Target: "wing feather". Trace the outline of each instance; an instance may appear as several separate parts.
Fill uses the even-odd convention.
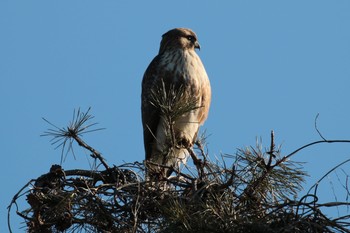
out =
[[[145,154],[146,160],[150,159],[152,152],[152,147],[156,139],[155,137],[160,119],[160,112],[156,107],[151,104],[152,98],[152,90],[154,86],[159,78],[158,74],[159,74],[158,66],[159,60],[159,54],[152,61],[146,70],[142,82],[141,106],[142,119],[144,140]]]

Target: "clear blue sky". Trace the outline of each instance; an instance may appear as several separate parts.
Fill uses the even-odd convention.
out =
[[[190,27],[197,33],[202,48],[198,53],[206,67],[212,86],[213,97],[209,118],[203,128],[207,130],[210,154],[214,157],[223,153],[234,154],[237,148],[254,145],[257,137],[261,137],[268,147],[270,130],[274,128],[277,143],[282,145],[282,152],[286,154],[308,142],[320,139],[314,128],[314,117],[319,113],[319,128],[327,139],[350,139],[350,90],[350,0],[328,1],[320,0],[300,1],[183,1],[68,1],[34,0],[30,1],[2,0],[0,6],[0,125],[1,150],[2,158],[0,200],[0,232],[6,232],[6,207],[15,193],[29,180],[47,172],[52,164],[60,163],[60,151],[51,146],[48,138],[38,136],[49,127],[40,117],[45,117],[59,126],[64,126],[71,120],[73,110],[80,107],[85,111],[89,106],[99,125],[107,130],[85,135],[84,140],[103,153],[109,163],[118,165],[123,162],[142,161],[144,157],[140,113],[140,96],[142,75],[152,58],[157,54],[161,37],[164,32],[175,27]],[[291,158],[306,163],[305,168],[310,175],[306,189],[333,166],[350,157],[350,145],[323,145],[307,149]],[[88,168],[88,154],[78,150],[76,161],[70,155],[63,164],[64,168]],[[320,191],[325,201],[333,201],[332,184],[340,186],[334,174],[324,184]],[[13,214],[13,227],[16,232],[24,232],[15,215]],[[345,200],[345,194],[340,192],[337,196],[339,200]]]

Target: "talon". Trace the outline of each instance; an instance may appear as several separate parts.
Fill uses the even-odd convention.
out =
[[[177,147],[180,148],[188,148],[192,147],[192,145],[191,141],[186,138],[182,138],[179,142],[178,140]]]

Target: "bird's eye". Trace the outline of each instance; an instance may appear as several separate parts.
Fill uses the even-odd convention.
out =
[[[194,40],[196,39],[192,36],[187,36],[187,39],[192,42],[196,41]]]

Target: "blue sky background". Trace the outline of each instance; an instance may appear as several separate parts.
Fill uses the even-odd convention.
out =
[[[6,232],[6,208],[14,194],[29,180],[47,172],[52,164],[60,163],[60,151],[51,146],[48,138],[39,136],[50,126],[40,118],[44,117],[59,126],[65,126],[72,119],[73,109],[93,107],[91,112],[104,130],[86,135],[83,139],[97,150],[101,151],[110,164],[120,164],[124,162],[142,161],[144,157],[140,113],[141,79],[146,68],[158,51],[161,35],[173,27],[190,27],[197,33],[202,49],[198,53],[206,67],[212,86],[212,105],[208,119],[203,128],[207,130],[209,153],[214,157],[223,153],[234,154],[237,148],[254,145],[257,137],[261,137],[265,146],[269,145],[270,130],[275,130],[276,144],[282,144],[282,152],[286,154],[309,142],[320,139],[314,128],[314,119],[319,112],[318,127],[327,139],[350,139],[350,91],[350,0],[327,1],[321,0],[300,1],[183,1],[47,1],[31,1],[1,0],[0,5],[0,137],[2,159],[0,199],[0,232]],[[350,157],[350,144],[329,144],[309,148],[292,157],[293,160],[306,162],[305,169],[310,175],[300,196],[304,195],[310,186],[331,168]],[[344,181],[345,177],[339,172],[327,178],[320,189],[321,201],[334,201],[333,189],[339,201],[345,200],[346,194],[340,187],[338,180]],[[88,153],[76,149],[76,161],[70,154],[63,165],[65,169],[76,168],[89,168]],[[24,233],[19,220],[13,212],[13,230]],[[329,214],[337,216],[337,210],[327,210]],[[343,168],[350,175],[349,165]]]

